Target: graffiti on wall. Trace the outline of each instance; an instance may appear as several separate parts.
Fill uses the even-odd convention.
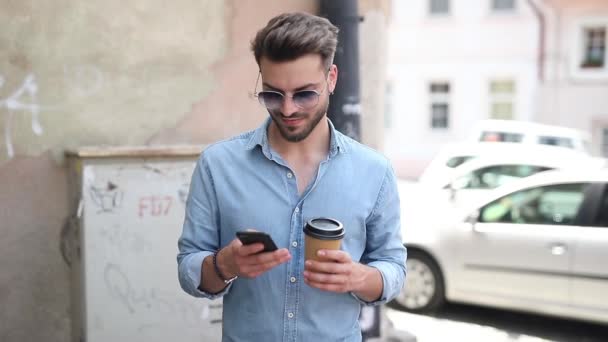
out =
[[[40,121],[40,113],[44,111],[50,111],[65,107],[68,104],[58,105],[44,105],[40,104],[38,96],[39,92],[39,84],[35,75],[31,73],[27,75],[16,89],[8,89],[8,95],[4,98],[0,97],[0,113],[3,112],[4,136],[4,142],[8,159],[15,157],[15,150],[13,142],[13,126],[16,115],[29,115],[31,122],[30,126],[33,133],[37,136],[43,135],[44,131]],[[88,65],[82,65],[78,66],[64,66],[63,72],[65,84],[69,90],[79,97],[85,97],[90,96],[99,91],[102,87],[104,83],[103,73],[98,68]],[[0,73],[0,90],[4,90],[7,79]]]

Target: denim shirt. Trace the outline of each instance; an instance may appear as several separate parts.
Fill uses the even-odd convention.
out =
[[[199,158],[192,177],[182,234],[178,242],[179,252],[177,257],[180,286],[192,296],[212,299],[223,296],[223,341],[361,341],[361,333],[358,321],[361,305],[378,305],[386,302],[398,294],[404,284],[406,251],[400,236],[400,208],[395,175],[388,160],[378,153],[338,132],[330,121],[331,140],[327,158],[321,162],[316,175],[302,194],[299,194],[295,175],[284,160],[269,145],[267,131],[270,121],[269,117],[262,126],[255,130],[209,146]],[[304,281],[304,241],[303,228],[307,220],[320,216],[333,218],[343,222],[345,233],[341,249],[349,253],[353,260],[378,269],[382,275],[383,291],[380,298],[372,303],[365,302],[352,293],[334,293],[310,287]],[[279,248],[288,248],[292,256],[290,260],[255,278],[239,278],[219,293],[211,294],[200,290],[201,268],[203,259],[231,242],[237,231],[251,228],[270,234]]]

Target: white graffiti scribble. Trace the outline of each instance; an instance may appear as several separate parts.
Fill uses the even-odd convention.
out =
[[[41,109],[42,109],[37,100],[38,87],[34,74],[29,74],[24,80],[19,88],[5,99],[0,99],[0,109],[5,108],[8,112],[5,117],[4,132],[6,149],[9,158],[14,157],[14,148],[12,142],[12,136],[11,127],[15,112],[22,111],[31,113],[31,126],[33,133],[39,136],[43,134],[43,129],[40,123],[39,116]],[[5,80],[0,75],[0,89],[4,84]]]
[[[201,321],[208,321],[212,324],[221,323],[221,314],[223,306],[221,303],[204,303],[196,302],[176,296],[165,289],[153,287],[139,286],[133,283],[130,276],[136,275],[133,271],[129,273],[118,264],[111,263],[107,263],[104,269],[103,274],[105,286],[107,293],[111,298],[121,304],[121,306],[131,314],[139,314],[143,317],[149,317],[141,313],[152,312],[159,315],[168,315],[168,317],[177,317],[185,323],[192,326],[200,326]],[[146,329],[148,325],[142,325],[140,329]]]
[[[20,86],[11,93],[4,99],[0,98],[0,112],[4,109],[7,111],[4,117],[4,141],[9,159],[13,158],[15,154],[12,138],[12,127],[14,118],[17,113],[25,113],[31,115],[31,128],[33,133],[38,136],[42,135],[44,130],[40,122],[40,111],[51,111],[60,107],[57,105],[40,105],[38,99],[39,86],[35,75],[30,72],[24,79]],[[70,86],[79,97],[86,97],[100,91],[104,83],[103,73],[98,68],[88,65],[81,66],[64,66],[64,80],[68,86]],[[4,76],[0,75],[0,89],[4,87],[6,80]]]

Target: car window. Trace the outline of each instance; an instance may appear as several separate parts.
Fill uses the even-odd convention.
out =
[[[454,168],[460,165],[469,160],[475,158],[472,156],[458,156],[450,158],[446,163],[446,166],[451,167],[449,168]]]
[[[555,146],[570,148],[574,148],[573,142],[571,138],[562,137],[548,136],[539,136],[538,139],[538,143],[541,144]]]
[[[607,186],[602,197],[602,202],[600,205],[597,216],[594,223],[594,226],[604,227],[608,227],[608,188]]]
[[[590,184],[582,183],[568,184],[561,184],[532,188],[512,193],[497,200],[483,207],[480,212],[479,221],[491,223],[540,224],[557,225],[568,225],[573,224],[578,212],[584,197],[585,189]]]
[[[470,173],[459,178],[454,184],[458,184],[458,189],[492,189],[517,179],[527,177],[542,171],[550,170],[552,168],[532,165],[519,164],[515,165],[495,165],[478,169],[471,172]]]
[[[519,133],[511,133],[495,131],[484,131],[480,136],[479,141],[486,142],[509,142],[518,143],[522,142],[523,138],[523,134]]]

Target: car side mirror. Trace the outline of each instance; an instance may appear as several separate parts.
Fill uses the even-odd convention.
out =
[[[474,228],[474,225],[478,222],[480,214],[479,210],[477,210],[467,216],[465,220],[465,222],[471,224]]]
[[[456,198],[457,189],[455,187],[453,183],[451,183],[448,185],[449,197],[450,202],[454,202]]]
[[[461,177],[456,179],[449,183],[447,187],[449,191],[449,197],[450,201],[454,201],[456,199],[456,195],[459,190],[466,188],[470,180],[466,177]]]

